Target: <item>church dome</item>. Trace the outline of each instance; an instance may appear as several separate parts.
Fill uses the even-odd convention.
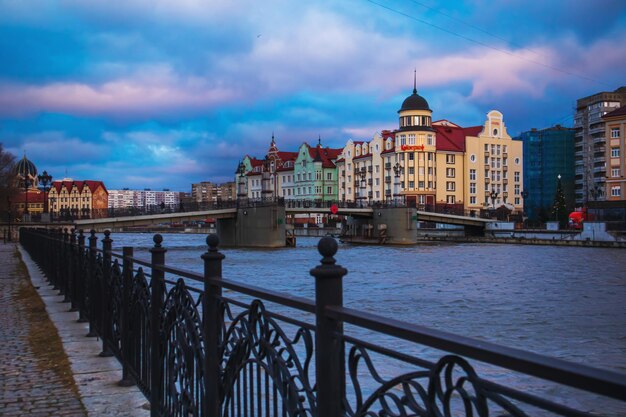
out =
[[[33,162],[27,159],[25,155],[15,166],[14,170],[14,174],[23,178],[27,177],[31,179],[37,177],[37,169]]]
[[[413,110],[420,110],[433,112],[429,107],[428,103],[425,98],[424,98],[418,94],[417,95],[417,91],[414,87],[413,94],[407,97],[403,102],[401,108],[398,112]]]

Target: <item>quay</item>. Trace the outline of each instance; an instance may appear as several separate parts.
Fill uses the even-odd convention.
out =
[[[88,323],[77,323],[78,313],[69,311],[70,307],[58,290],[48,282],[27,253],[16,242],[0,242],[0,416],[6,417],[31,416],[35,417],[62,416],[121,416],[134,417],[149,416],[145,399],[136,387],[121,387],[117,384],[121,378],[121,367],[118,361],[111,357],[99,357],[100,344],[95,337],[88,337]]]

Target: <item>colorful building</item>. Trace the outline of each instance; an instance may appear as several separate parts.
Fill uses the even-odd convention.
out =
[[[622,201],[626,200],[626,179],[625,175],[626,169],[626,106],[625,106],[604,115],[602,118],[605,124],[605,131],[607,135],[605,157],[607,162],[606,173],[606,200],[613,201]]]

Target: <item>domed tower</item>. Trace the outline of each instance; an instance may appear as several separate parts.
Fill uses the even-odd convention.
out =
[[[404,100],[399,111],[399,127],[395,134],[396,142],[395,146],[398,162],[400,166],[400,177],[401,190],[399,194],[404,196],[407,205],[421,207],[435,203],[436,185],[436,142],[435,131],[432,127],[432,112],[425,98],[419,95],[416,88],[416,71],[414,77],[414,86],[412,94]]]
[[[37,169],[33,162],[26,158],[26,154],[15,166],[14,171],[16,186],[21,189],[37,189],[38,185]]]

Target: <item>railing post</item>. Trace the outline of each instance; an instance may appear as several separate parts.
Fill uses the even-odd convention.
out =
[[[68,286],[68,292],[71,304],[69,311],[74,312],[78,310],[76,284],[78,274],[76,261],[77,249],[76,231],[73,227],[70,231],[70,240],[68,256],[67,262],[69,267]]]
[[[86,304],[87,296],[86,292],[88,275],[83,275],[84,270],[83,265],[85,261],[85,238],[83,229],[79,229],[78,242],[77,265],[76,263],[77,271],[77,279],[75,283],[77,292],[79,317],[77,322],[87,322],[88,320],[86,312]]]
[[[219,285],[211,284],[210,280],[222,280],[222,260],[226,257],[218,251],[219,240],[217,234],[211,234],[206,238],[206,242],[209,247],[207,252],[201,256],[204,262],[204,280],[203,315],[203,328],[205,339],[204,377],[205,395],[203,403],[205,416],[220,416],[220,398],[219,394],[220,384],[220,371],[219,367],[221,358],[219,356],[221,342],[222,316],[222,311],[220,307],[222,290]]]
[[[127,387],[135,384],[129,373],[130,339],[131,338],[129,322],[130,322],[130,311],[131,293],[134,267],[132,258],[134,254],[133,247],[124,247],[123,248],[123,264],[122,287],[121,329],[122,369],[122,378],[117,385]]]
[[[150,284],[151,290],[151,356],[150,360],[151,366],[150,396],[151,412],[151,417],[158,417],[160,414],[158,409],[162,399],[160,391],[161,373],[160,346],[162,341],[160,337],[161,313],[165,291],[164,272],[157,267],[165,265],[165,254],[167,250],[161,246],[163,239],[160,234],[156,234],[153,239],[155,246],[150,250],[151,254],[151,280]]]
[[[64,297],[62,301],[64,303],[70,302],[69,287],[69,275],[70,267],[69,269],[70,249],[70,233],[67,227],[63,231],[62,256],[60,262],[61,269],[60,280],[60,292]]]
[[[114,355],[108,344],[112,342],[112,327],[110,311],[110,305],[112,298],[109,292],[110,288],[112,261],[111,261],[112,241],[109,230],[105,230],[104,234],[105,236],[102,241],[103,249],[103,267],[102,286],[100,294],[100,301],[99,305],[100,311],[100,324],[102,344],[102,350],[99,356],[102,357],[109,357]]]
[[[316,376],[318,416],[331,417],[338,417],[342,415],[343,403],[345,396],[345,360],[344,343],[342,339],[343,329],[343,323],[328,317],[325,311],[327,307],[339,307],[343,306],[342,277],[347,274],[347,270],[336,263],[334,257],[338,248],[336,240],[330,237],[323,237],[318,244],[318,251],[323,257],[320,265],[310,270],[310,274],[315,277],[316,311],[316,338],[315,342]]]
[[[89,272],[86,284],[87,289],[89,305],[86,306],[89,312],[88,314],[89,324],[89,332],[86,337],[94,337],[99,336],[95,329],[96,311],[96,289],[94,284],[96,272],[96,263],[97,241],[96,233],[94,229],[91,229],[89,239],[88,237],[89,245]]]

